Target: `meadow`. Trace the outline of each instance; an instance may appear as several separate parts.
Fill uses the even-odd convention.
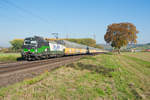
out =
[[[21,56],[21,54],[19,53],[0,53],[0,62],[13,62],[18,60]]]
[[[7,100],[150,100],[150,53],[146,52],[140,52],[138,53],[131,53],[111,54],[113,53],[106,54],[102,54],[95,56],[89,56],[81,58],[80,60],[71,64],[64,66],[61,67],[53,71],[49,72],[43,72],[43,74],[32,79],[27,79],[22,82],[6,87],[1,87],[0,90],[0,100],[2,99]]]

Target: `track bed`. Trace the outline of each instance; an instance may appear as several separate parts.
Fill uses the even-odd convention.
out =
[[[28,61],[30,62],[26,61],[13,63],[4,64],[0,64],[0,87],[9,85],[10,84],[11,84],[21,81],[25,79],[31,78],[40,74],[44,72],[45,71],[51,71],[51,70],[63,65],[71,63],[80,59],[82,57],[87,55],[79,55],[77,56],[70,56],[58,58],[46,59],[47,60],[32,61]]]

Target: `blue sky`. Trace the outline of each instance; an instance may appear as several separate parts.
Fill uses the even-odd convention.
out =
[[[114,23],[125,22],[130,22],[134,24],[140,32],[138,35],[138,43],[145,43],[150,42],[150,15],[150,0],[0,0],[0,46],[10,46],[9,41],[15,38],[24,38],[30,36],[39,35],[45,37],[54,37],[50,34],[57,32],[60,38],[65,38],[68,33],[68,38],[93,38],[93,34],[97,35],[96,36],[97,43],[105,43],[104,38],[104,34],[106,33],[107,25]]]

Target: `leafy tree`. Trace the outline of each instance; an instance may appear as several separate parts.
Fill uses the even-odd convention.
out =
[[[11,46],[12,44],[12,49],[16,52],[20,51],[22,47],[23,43],[24,40],[22,39],[15,39],[11,41],[10,42]]]
[[[110,44],[111,44],[111,46],[117,49],[118,49],[118,53],[120,53],[120,48],[123,46],[125,46],[130,43],[133,44],[131,43],[136,43],[137,35],[138,32],[135,26],[131,23],[114,23],[110,25],[109,24],[106,32],[106,33],[104,37],[105,41]]]

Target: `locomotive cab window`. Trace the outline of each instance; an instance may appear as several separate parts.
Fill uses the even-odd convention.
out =
[[[24,41],[24,45],[37,45],[37,41],[33,39],[25,39]]]

